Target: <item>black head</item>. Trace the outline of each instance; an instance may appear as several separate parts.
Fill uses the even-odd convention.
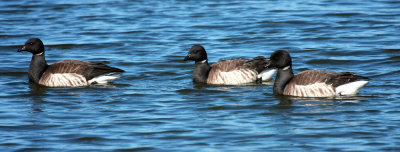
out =
[[[44,51],[44,45],[42,41],[38,38],[30,38],[32,39],[28,39],[25,43],[25,44],[22,48],[18,50],[18,52],[25,51],[30,52],[35,55],[38,54],[43,53]]]
[[[189,51],[188,55],[184,58],[184,61],[191,60],[197,62],[207,60],[207,54],[204,48],[200,45],[194,45],[194,47],[193,45]]]
[[[274,67],[280,69],[284,68],[288,66],[292,66],[292,62],[291,57],[287,51],[282,50],[278,50],[274,52],[273,52],[270,57],[270,63],[266,66],[270,67]]]

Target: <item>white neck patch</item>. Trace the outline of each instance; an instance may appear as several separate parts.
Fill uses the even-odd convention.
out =
[[[282,69],[283,70],[287,70],[291,67],[289,66],[287,66]]]
[[[203,60],[203,61],[200,62],[203,63],[207,62],[207,60]]]
[[[44,52],[40,52],[42,53],[34,54],[39,56],[43,55]]]

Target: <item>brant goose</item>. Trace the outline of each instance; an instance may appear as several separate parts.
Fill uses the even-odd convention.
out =
[[[278,70],[273,89],[274,94],[279,95],[285,95],[305,97],[326,97],[348,95],[354,95],[358,93],[361,88],[368,84],[369,79],[366,77],[355,75],[351,72],[343,72],[339,73],[325,70],[307,70],[300,73],[296,75],[293,74],[291,57],[287,51],[279,50],[272,53],[270,57],[270,62],[266,67],[274,67],[278,69]]]
[[[231,85],[248,83],[253,82],[257,82],[269,80],[273,75],[276,71],[275,69],[268,71],[264,71],[268,62],[267,58],[262,56],[256,57],[252,59],[245,59],[241,58],[225,60],[221,60],[213,64],[209,65],[206,50],[200,45],[195,45],[190,48],[188,55],[184,59],[184,61],[190,60],[195,61],[195,66],[193,72],[193,81],[195,82],[211,84],[226,84]]]
[[[48,65],[45,59],[44,46],[43,42],[37,38],[32,38],[27,40],[23,48],[18,50],[18,52],[25,51],[33,53],[28,73],[30,81],[38,84],[50,87],[68,87],[87,86],[93,84],[104,84],[111,80],[118,78],[124,70],[108,66],[100,62],[89,62],[77,60],[65,60],[57,62],[51,65]]]

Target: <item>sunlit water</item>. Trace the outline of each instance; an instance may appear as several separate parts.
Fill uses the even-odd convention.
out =
[[[400,151],[400,84],[400,2],[395,0],[349,1],[345,0],[312,2],[307,1],[162,1],[21,1],[6,0],[0,2],[0,71],[1,75],[0,110],[0,151],[378,151]],[[285,98],[272,95],[272,82],[235,86],[200,85],[192,82],[193,62],[182,62],[192,44],[202,44],[207,50],[210,62],[237,57],[269,56],[274,50],[281,49],[288,50],[292,55],[295,73],[309,69],[325,69],[335,71],[351,71],[370,78],[371,82],[356,96],[335,98]],[[39,37],[45,42],[48,63],[66,59],[76,59],[90,61],[108,61],[110,65],[126,70],[123,77],[106,86],[94,86],[78,88],[47,88],[28,83],[27,73],[31,54],[16,52],[30,37]]]

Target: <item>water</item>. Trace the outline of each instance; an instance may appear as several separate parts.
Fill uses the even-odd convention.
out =
[[[17,1],[8,0],[0,2],[0,71],[1,75],[0,96],[0,151],[400,151],[400,95],[399,91],[400,61],[400,3],[395,0],[348,1],[344,0],[311,2],[302,0],[290,1],[113,1],[106,0],[92,1]],[[351,71],[371,78],[371,82],[356,96],[335,98],[285,98],[272,96],[272,82],[235,86],[223,86],[195,84],[191,81],[193,62],[182,62],[192,44],[202,44],[208,52],[210,62],[235,57],[269,56],[274,50],[283,49],[290,51],[293,59],[295,73],[309,69],[326,69],[334,71]],[[75,59],[91,61],[108,61],[111,65],[126,70],[122,78],[107,86],[94,86],[78,88],[47,88],[28,83],[27,74],[31,54],[16,52],[30,37],[40,37],[45,43],[48,64],[65,59]]]

